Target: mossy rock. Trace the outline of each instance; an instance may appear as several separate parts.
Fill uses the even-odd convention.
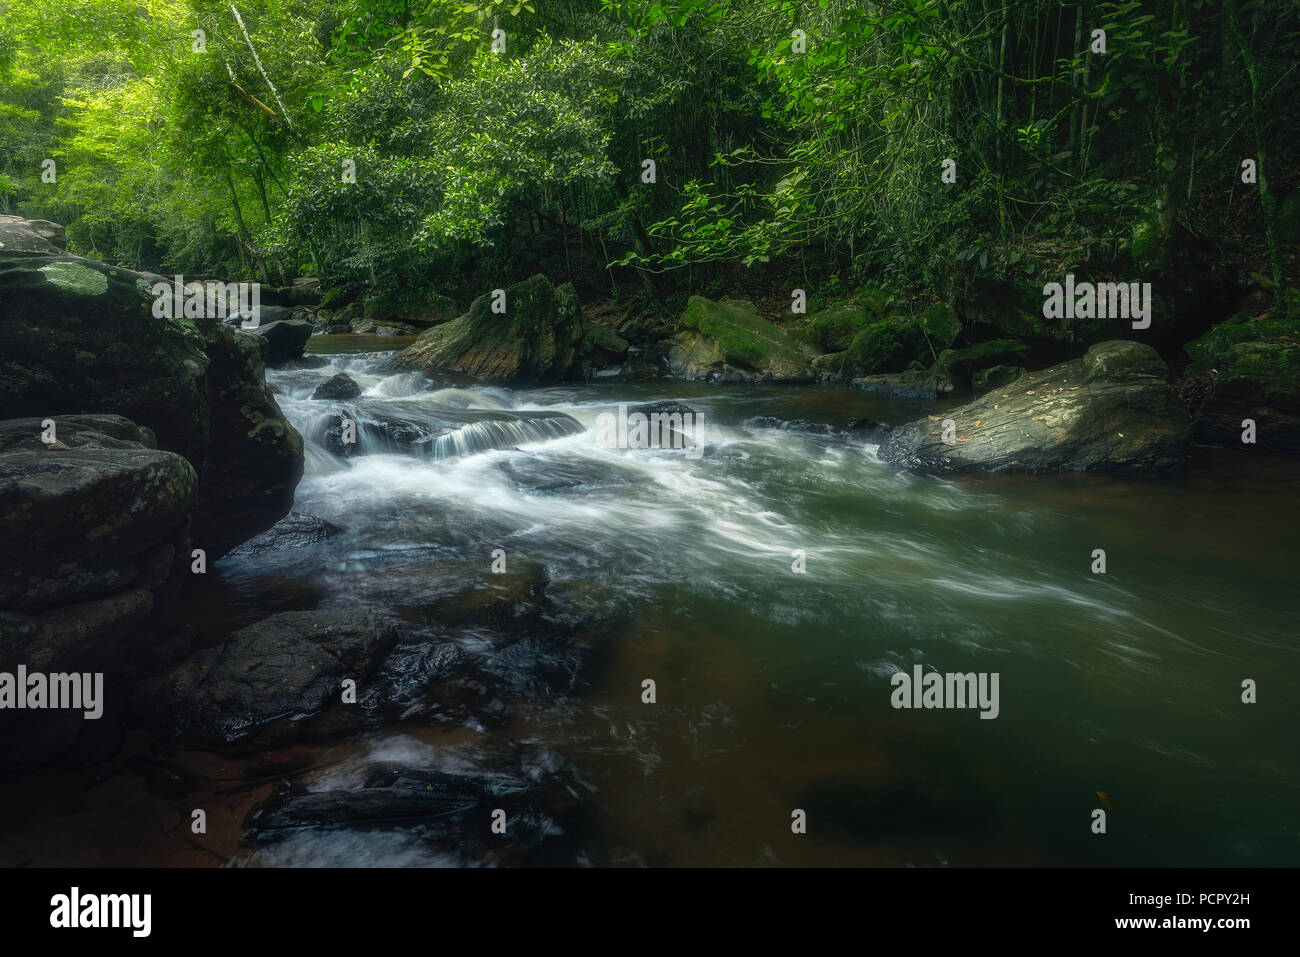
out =
[[[844,379],[903,369],[914,360],[930,357],[930,347],[918,319],[905,316],[893,316],[869,324],[854,337],[848,348],[839,354],[830,364]]]
[[[1184,347],[1193,360],[1186,373],[1192,378],[1202,378],[1208,382],[1207,395],[1194,409],[1193,431],[1198,441],[1257,451],[1300,456],[1300,320],[1271,319],[1256,322],[1234,321],[1222,323]],[[1257,431],[1256,442],[1249,444],[1242,442],[1244,420],[1254,421]]]
[[[810,342],[823,353],[836,353],[848,349],[856,335],[869,324],[870,320],[864,306],[852,302],[838,303],[806,319],[806,334]]]
[[[616,351],[621,339],[588,330],[573,285],[554,286],[546,277],[539,274],[505,289],[505,313],[492,312],[494,297],[489,293],[476,298],[466,314],[425,331],[414,344],[391,359],[392,371],[457,372],[495,384],[524,386],[557,382],[573,375],[587,348],[601,341]]]
[[[1244,317],[1221,323],[1199,338],[1186,344],[1184,348],[1192,361],[1188,374],[1204,374],[1212,368],[1221,368],[1229,363],[1229,358],[1237,344],[1252,342],[1269,342],[1293,346],[1300,343],[1300,320],[1290,319],[1270,319],[1258,321],[1250,321]],[[1286,366],[1285,361],[1277,371],[1282,373]]]
[[[727,372],[727,367],[753,376],[780,379],[805,378],[811,376],[811,366],[795,338],[785,331],[757,315],[752,303],[734,300],[712,301],[700,296],[692,296],[678,323],[679,330],[670,360],[677,374],[693,377],[706,377]]]
[[[961,323],[952,307],[945,303],[937,303],[928,307],[921,313],[920,322],[927,335],[936,343],[948,346],[955,342],[962,329]]]

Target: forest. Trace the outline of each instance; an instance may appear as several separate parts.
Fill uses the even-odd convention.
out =
[[[1295,72],[1300,13],[1291,3],[1191,0],[1068,3],[916,0],[874,4],[821,0],[574,0],[540,3],[392,0],[193,2],[186,0],[5,0],[0,32],[0,209],[64,223],[72,251],[162,273],[238,275],[281,284],[314,274],[330,287],[423,288],[460,300],[539,272],[576,285],[584,297],[651,297],[656,303],[740,284],[807,289],[825,302],[868,285],[911,296],[951,297],[954,284],[980,275],[1026,281],[1064,265],[1104,270],[1164,269],[1184,251],[1238,266],[1233,282],[1260,290],[1277,316],[1286,314],[1288,261],[1297,236]]]

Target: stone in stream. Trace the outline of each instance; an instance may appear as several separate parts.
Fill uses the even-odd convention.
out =
[[[1027,375],[967,405],[895,428],[879,448],[880,458],[887,463],[914,470],[943,474],[986,472],[1050,473],[1080,471],[1151,472],[1182,468],[1188,447],[1189,429],[1186,408],[1168,384],[1164,364],[1152,347],[1130,341],[1108,341],[1094,346],[1080,359]],[[945,419],[953,428],[945,431]]]
[[[329,788],[311,787],[304,783],[283,786],[244,819],[245,837],[253,846],[269,850],[309,829],[353,830],[400,829],[406,845],[423,845],[444,860],[481,865],[572,865],[594,863],[595,850],[588,832],[589,815],[582,796],[589,791],[569,763],[544,745],[493,742],[481,749],[462,748],[444,754],[437,768],[375,763],[360,784]]]
[[[152,431],[160,449],[184,455],[198,474],[198,496],[194,514],[194,541],[211,560],[287,515],[304,465],[302,440],[284,417],[267,388],[264,375],[266,340],[226,325],[219,317],[163,319],[154,315],[153,285],[172,279],[128,270],[60,252],[39,234],[48,228],[7,222],[0,244],[0,406],[8,416],[37,418],[105,411],[119,414]],[[29,249],[17,252],[18,236]]]
[[[641,414],[648,417],[652,415],[670,415],[695,416],[698,412],[689,406],[679,402],[668,400],[664,400],[640,405],[628,409],[629,414]]]
[[[140,680],[133,696],[132,709],[143,723],[160,735],[201,747],[230,745],[254,733],[279,730],[279,738],[294,732],[296,723],[323,711],[349,707],[341,703],[341,681],[352,678],[361,690],[396,640],[395,629],[364,611],[283,612],[234,632],[222,646],[199,649],[167,672]]]
[[[270,322],[264,322],[249,331],[261,337],[267,342],[266,365],[272,367],[283,365],[294,359],[302,356],[304,347],[314,331],[314,326],[305,320],[299,319],[282,319]]]
[[[194,469],[182,456],[157,449],[152,432],[116,415],[82,415],[0,421],[0,671],[11,673],[22,663],[33,672],[102,672],[112,689],[125,646],[154,607],[173,598],[188,570],[190,519],[198,487]],[[70,747],[86,724],[80,711],[13,712],[0,710],[0,762],[28,763],[49,760]],[[42,442],[47,422],[52,422],[54,442]]]
[[[273,527],[237,547],[229,553],[229,557],[248,557],[281,550],[303,548],[318,544],[340,534],[344,529],[325,520],[298,512],[292,512]]]
[[[834,426],[827,423],[819,423],[804,419],[795,419],[787,420],[768,415],[753,417],[744,421],[745,428],[778,430],[843,441],[855,439],[877,444],[889,430],[890,426],[865,419],[853,420],[844,426]]]
[[[798,383],[812,381],[813,375],[810,357],[789,333],[759,316],[752,303],[726,299],[716,302],[697,295],[691,297],[679,323],[669,356],[669,363],[673,374],[688,379],[705,379],[726,382],[760,381]]]
[[[340,372],[320,385],[314,390],[310,398],[314,400],[339,400],[355,398],[361,395],[361,388],[348,374]]]
[[[576,293],[568,283],[557,288],[544,276],[537,275],[503,290],[503,297],[490,294],[477,297],[463,316],[424,331],[416,342],[389,360],[391,371],[420,371],[430,374],[460,373],[485,382],[516,386],[546,384],[580,376],[583,360],[627,352],[627,343],[616,335],[591,330],[584,320]],[[503,306],[504,312],[494,311],[494,306]]]
[[[868,394],[900,399],[918,399],[933,400],[948,394],[955,390],[955,385],[944,369],[937,365],[929,370],[914,369],[896,373],[884,373],[856,378],[851,381],[852,386]]]

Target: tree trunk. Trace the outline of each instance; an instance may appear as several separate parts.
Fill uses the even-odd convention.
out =
[[[1242,26],[1236,0],[1224,0],[1230,27],[1247,73],[1251,88],[1250,110],[1255,146],[1255,156],[1258,192],[1263,213],[1263,223],[1274,285],[1276,313],[1284,318],[1287,314],[1285,263],[1277,228],[1277,204],[1270,185],[1266,125],[1258,64],[1249,40]]]

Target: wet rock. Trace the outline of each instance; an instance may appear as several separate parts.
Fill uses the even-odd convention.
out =
[[[188,566],[190,518],[198,484],[193,468],[181,455],[157,450],[152,433],[117,415],[87,415],[0,421],[0,671],[12,673],[20,663],[33,672],[102,672],[112,688],[125,648],[152,610],[175,596]],[[68,751],[87,728],[81,712],[5,710],[0,712],[0,764],[44,762]],[[56,441],[47,445],[40,438],[47,422],[52,420]]]
[[[285,419],[265,385],[263,340],[227,325],[218,318],[161,318],[153,315],[154,285],[171,279],[132,271],[55,251],[16,252],[0,246],[0,408],[13,417],[45,417],[112,410],[153,431],[159,448],[185,456],[198,474],[198,498],[194,514],[194,540],[212,559],[286,515],[304,465],[301,439]]]
[[[281,368],[291,370],[310,370],[322,368],[330,365],[329,360],[323,356],[315,355],[303,355],[287,361]]]
[[[292,511],[288,516],[266,531],[245,542],[229,553],[229,557],[249,557],[267,552],[308,547],[327,540],[343,532],[342,528],[320,518]]]
[[[603,463],[570,460],[558,461],[549,457],[534,458],[523,453],[500,461],[498,467],[516,486],[531,491],[545,493],[568,492],[627,487],[632,481],[631,477],[614,467]]]
[[[936,368],[926,371],[915,369],[897,373],[878,374],[852,379],[852,386],[866,393],[900,399],[920,399],[933,400],[951,393],[956,387],[941,369]]]
[[[200,746],[226,746],[272,725],[280,724],[282,733],[293,729],[287,727],[326,710],[349,707],[341,704],[341,681],[352,678],[360,689],[373,674],[397,637],[393,628],[365,612],[316,611],[282,613],[236,631],[222,647],[201,649],[165,674],[142,680],[131,705],[139,718],[158,733]]]
[[[181,455],[157,450],[152,433],[119,416],[91,415],[0,421],[0,595],[0,608],[30,612],[92,599],[136,587],[157,588],[170,576],[176,554],[185,550],[197,483],[194,469]],[[49,446],[41,441],[44,421],[53,421],[56,442]]]
[[[998,339],[956,349],[947,349],[938,354],[937,366],[955,381],[965,384],[970,384],[974,375],[987,368],[1023,360],[1029,351],[1028,346],[1014,339]]]
[[[367,319],[353,320],[350,326],[350,331],[357,334],[380,336],[392,336],[396,337],[415,336],[419,334],[421,329],[413,325],[394,321],[383,322]]]
[[[360,386],[349,376],[345,373],[338,373],[315,389],[310,398],[314,400],[341,400],[355,398],[361,395]]]
[[[904,368],[923,359],[929,361],[933,355],[933,349],[950,340],[951,330],[947,330],[943,337],[928,333],[924,316],[893,315],[868,323],[860,329],[844,351],[828,357],[819,357],[817,368],[829,371],[840,381],[869,377]],[[936,319],[936,327],[943,328]]]
[[[303,349],[314,330],[314,326],[305,320],[289,319],[282,319],[274,321],[265,322],[250,330],[267,341],[266,365],[274,367],[282,365],[302,355]]]
[[[882,460],[902,467],[943,474],[1006,471],[1040,473],[1083,471],[1150,472],[1181,468],[1188,448],[1189,432],[1186,409],[1167,383],[1164,364],[1152,347],[1133,342],[1109,341],[1090,348],[1084,358],[1030,374],[967,405],[895,428],[879,449]],[[944,418],[955,423],[954,443],[943,442]]]
[[[674,401],[665,400],[656,402],[639,405],[629,409],[629,414],[639,413],[648,417],[652,415],[689,415],[693,416],[697,414],[696,410],[685,404]]]
[[[774,416],[759,416],[748,419],[743,423],[746,428],[778,430],[838,441],[858,440],[877,443],[889,430],[889,426],[869,420],[854,420],[843,426],[839,426],[802,419],[784,419]]]
[[[369,831],[400,828],[405,841],[437,851],[439,858],[466,865],[565,866],[594,863],[595,852],[587,832],[586,788],[570,765],[549,749],[533,745],[494,744],[485,749],[448,753],[438,768],[376,764],[361,782],[344,787],[312,788],[309,781],[283,787],[245,819],[246,839],[256,847],[272,849],[278,844],[314,829]],[[506,827],[502,834],[491,827],[496,810],[504,811]]]
[[[483,795],[464,786],[433,790],[431,784],[420,787],[383,787],[301,793],[283,792],[277,801],[267,805],[247,821],[247,825],[264,831],[309,826],[355,824],[404,823],[461,814],[479,807]]]

